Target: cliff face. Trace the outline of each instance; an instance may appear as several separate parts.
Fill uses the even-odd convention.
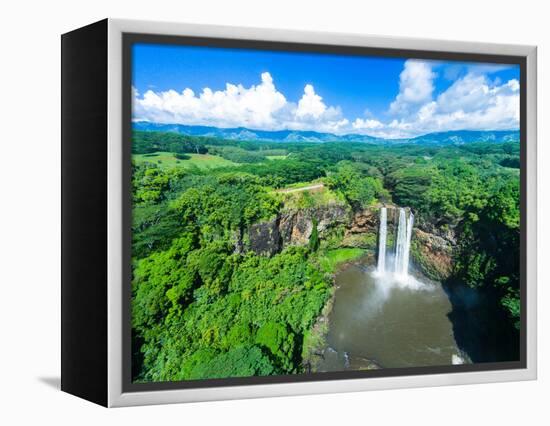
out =
[[[456,227],[427,220],[420,216],[413,231],[413,237],[411,241],[411,258],[417,268],[422,271],[424,275],[434,280],[441,281],[449,277],[452,271],[453,263],[453,257],[457,242],[457,238]]]
[[[258,254],[272,256],[288,246],[295,245],[300,246],[307,245],[316,222],[319,239],[324,240],[337,234],[336,245],[340,247],[357,247],[376,253],[378,246],[379,214],[380,206],[376,205],[359,211],[352,211],[344,206],[336,204],[283,212],[270,221],[254,224],[248,230],[248,248]],[[456,243],[455,232],[451,229],[442,229],[433,224],[420,220],[413,230],[413,237],[411,243],[411,259],[415,267],[431,279],[440,280],[447,278],[451,272],[453,251]],[[399,206],[387,205],[387,246],[393,247],[399,219]]]
[[[420,218],[415,225],[415,227],[426,233],[439,237],[447,241],[452,245],[457,245],[457,226],[453,225],[438,223]]]
[[[377,251],[378,247],[378,232],[380,224],[380,206],[376,205],[365,209],[354,212],[351,216],[344,235],[341,245],[344,247],[356,247],[368,250]],[[388,236],[387,241],[388,247],[392,247],[394,241],[393,236],[396,230],[399,214],[398,208],[394,206],[386,206],[387,212],[387,222]]]
[[[283,212],[270,221],[253,224],[248,231],[249,248],[257,254],[272,256],[280,251],[285,247],[292,245],[299,246],[307,245],[311,236],[315,222],[320,240],[324,239],[335,229],[341,226],[348,224],[350,220],[350,213],[345,207],[338,205],[327,206]]]
[[[281,250],[281,236],[279,228],[280,224],[280,218],[279,216],[270,221],[254,224],[250,227],[248,237],[249,235],[249,248],[257,254],[267,256],[272,256]]]
[[[325,238],[331,230],[349,222],[349,211],[344,207],[340,205],[325,206],[287,212],[280,215],[280,230],[283,246],[292,245],[304,245],[308,243],[313,229],[314,223],[316,224],[320,239]]]
[[[432,279],[440,281],[448,278],[452,270],[452,261],[454,246],[453,241],[445,239],[440,236],[426,232],[417,228],[413,230],[413,236],[411,242],[411,258],[417,268],[421,270],[423,274]]]

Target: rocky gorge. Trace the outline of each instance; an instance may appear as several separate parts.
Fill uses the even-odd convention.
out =
[[[365,250],[366,254],[376,255],[378,240],[378,231],[380,223],[379,212],[381,207],[387,207],[387,217],[388,236],[386,244],[390,247],[394,245],[400,207],[392,204],[377,204],[364,209],[353,210],[347,206],[339,204],[330,204],[303,209],[284,210],[271,220],[251,225],[240,244],[260,255],[272,256],[288,246],[300,246],[307,245],[315,227],[322,247],[331,248],[359,248]],[[453,251],[456,246],[456,238],[455,231],[448,227],[441,228],[417,214],[418,221],[414,228],[411,246],[411,260],[415,268],[430,279],[440,281],[448,278],[452,270]]]

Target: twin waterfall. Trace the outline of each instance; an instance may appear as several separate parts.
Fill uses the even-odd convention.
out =
[[[387,209],[383,206],[380,211],[380,216],[379,239],[378,261],[377,268],[377,273],[382,277],[385,273],[386,252],[387,232]]]
[[[406,280],[408,276],[409,258],[413,224],[414,224],[414,214],[410,212],[408,218],[405,209],[399,208],[399,219],[397,231],[397,236],[395,244],[395,252],[393,258],[393,268],[387,268],[386,254],[387,246],[387,211],[386,207],[381,207],[380,212],[379,245],[377,271],[377,275],[381,277],[387,274],[385,272],[392,272],[399,280]],[[390,258],[390,264],[392,263]]]

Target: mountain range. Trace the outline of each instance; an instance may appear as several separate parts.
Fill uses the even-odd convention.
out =
[[[408,143],[426,145],[457,145],[474,142],[486,142],[499,143],[511,141],[520,141],[520,130],[501,130],[479,131],[463,130],[432,133],[406,139],[385,139],[366,135],[354,134],[339,135],[314,131],[280,130],[276,131],[254,130],[243,127],[229,128],[175,124],[167,124],[142,121],[133,122],[133,130],[171,132],[185,135],[209,137],[232,140],[249,140],[275,142],[322,142],[341,141],[375,143],[381,144],[388,143]]]

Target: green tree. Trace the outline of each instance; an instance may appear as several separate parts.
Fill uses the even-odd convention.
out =
[[[312,223],[312,231],[309,240],[309,249],[313,252],[317,251],[320,245],[318,229],[318,220],[315,218],[313,218]]]
[[[262,325],[258,330],[256,336],[256,343],[269,351],[282,371],[287,372],[292,372],[296,370],[295,362],[294,362],[296,346],[295,342],[296,336],[283,324],[273,322],[269,322]]]

